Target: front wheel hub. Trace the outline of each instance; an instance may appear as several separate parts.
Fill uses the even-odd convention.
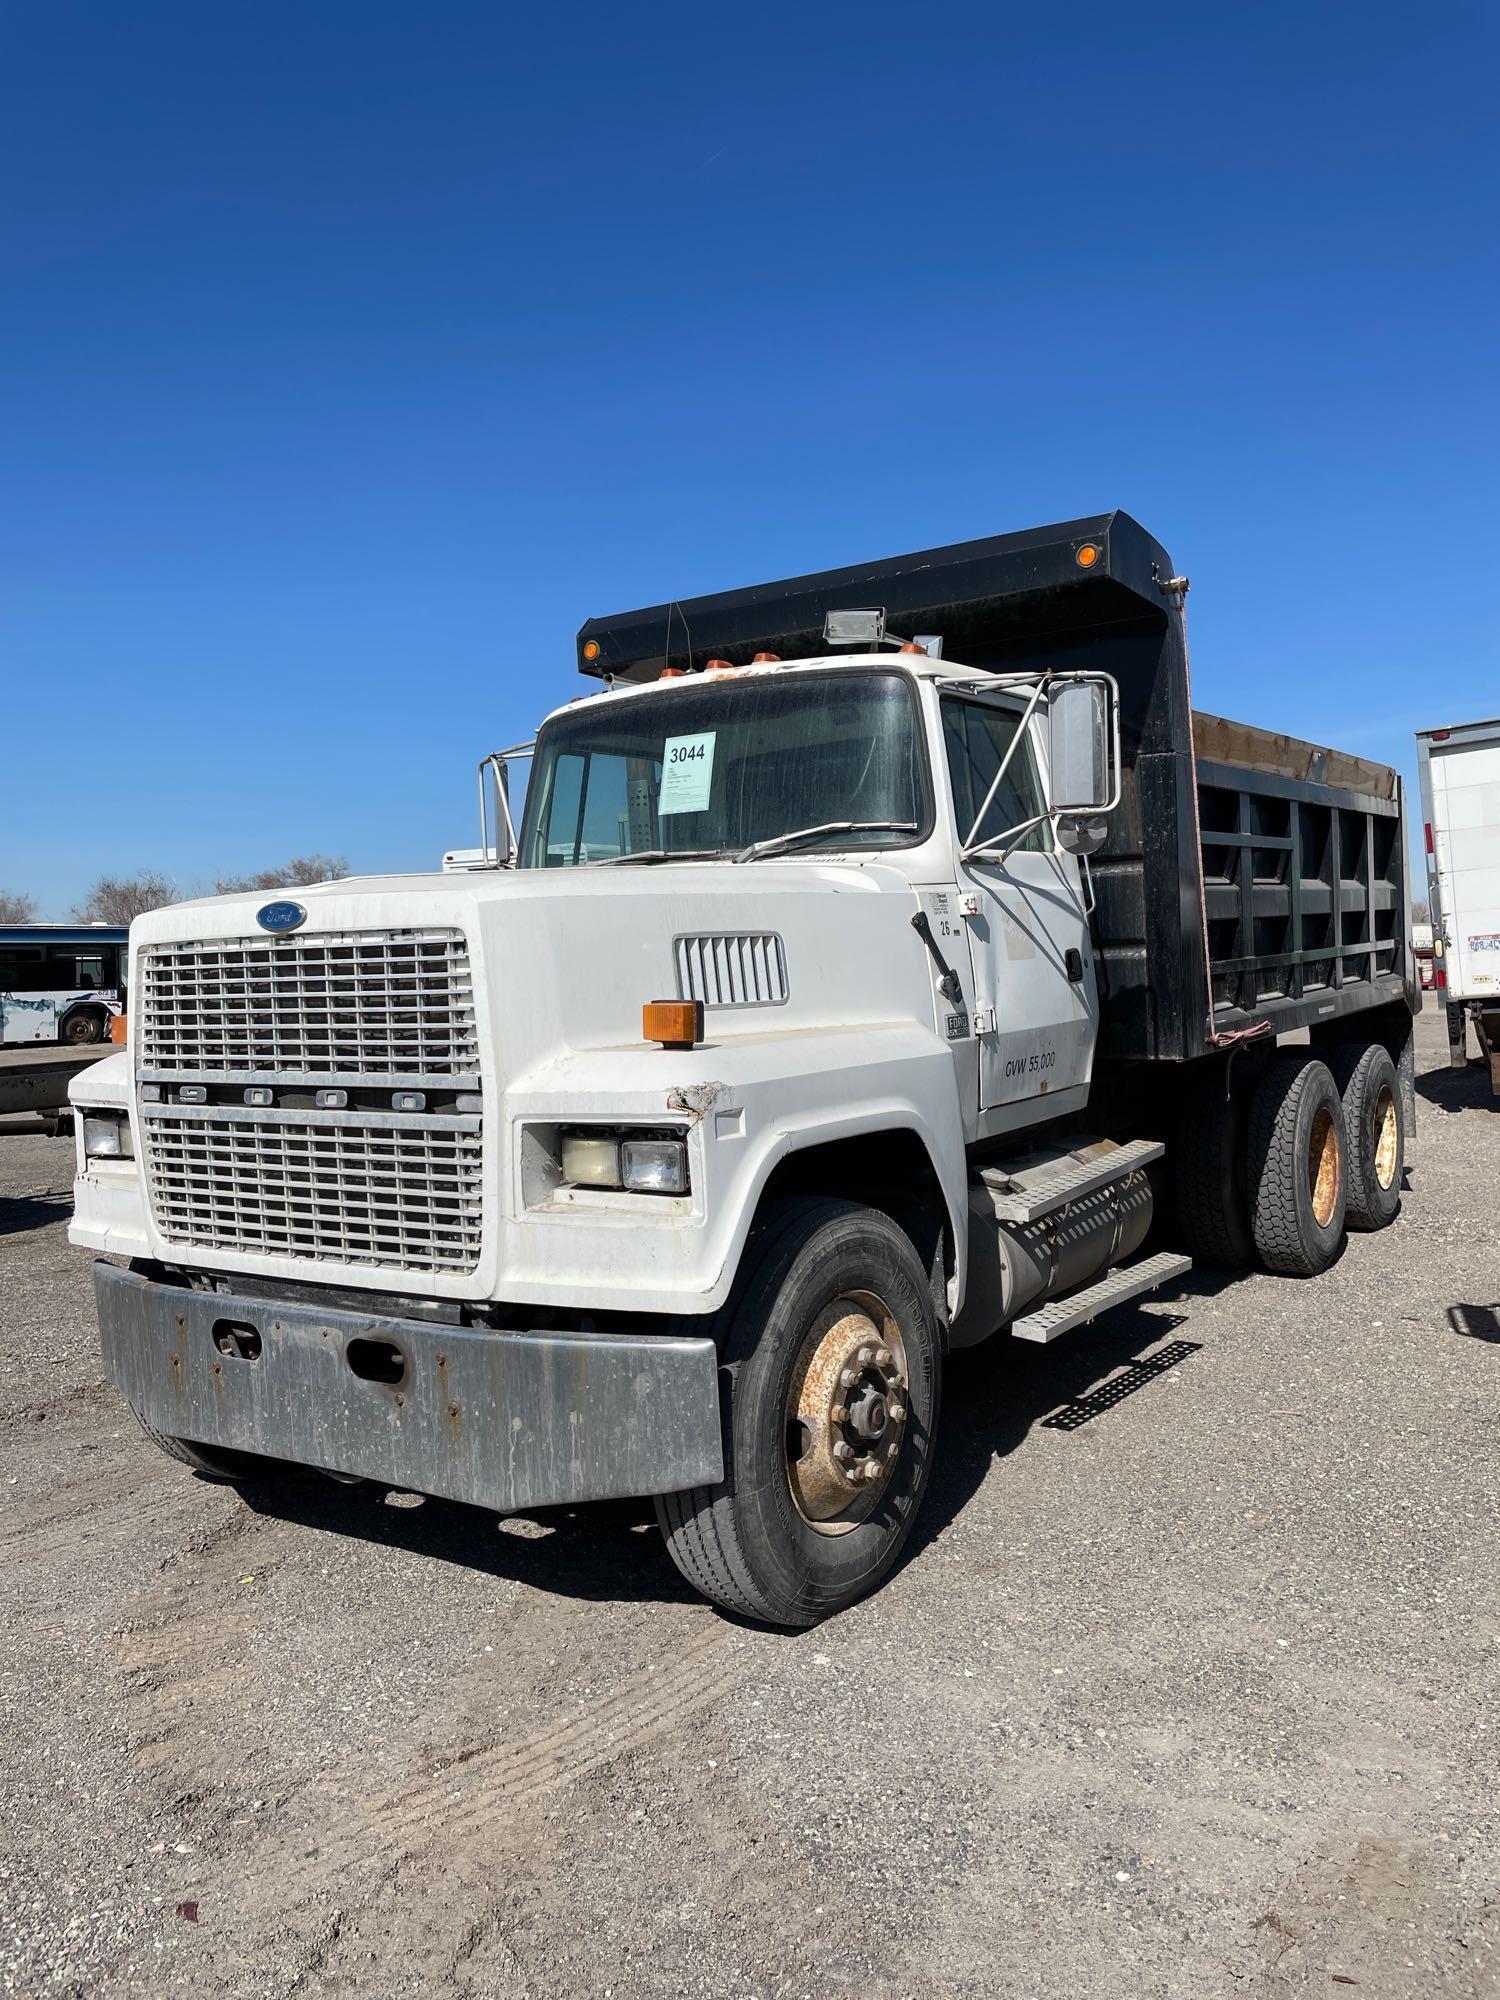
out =
[[[808,1331],[790,1380],[787,1403],[787,1470],[792,1499],[803,1519],[820,1533],[845,1533],[869,1515],[882,1499],[901,1457],[903,1433],[908,1420],[905,1348],[893,1315],[878,1295],[863,1292],[843,1296],[820,1311]]]

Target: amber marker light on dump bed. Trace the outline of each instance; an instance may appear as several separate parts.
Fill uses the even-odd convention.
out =
[[[643,1038],[671,1049],[690,1049],[702,1040],[704,1031],[704,1010],[702,1001],[667,1000],[645,1003],[643,1007]]]
[[[1100,551],[1097,545],[1090,543],[1084,543],[1079,546],[1075,553],[1075,560],[1078,566],[1087,569],[1095,566],[1099,558]]]

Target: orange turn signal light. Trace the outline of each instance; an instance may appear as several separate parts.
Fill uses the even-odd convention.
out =
[[[753,657],[753,664],[763,664],[780,663],[782,657],[770,651],[759,651]]]
[[[711,673],[732,670],[732,662],[725,659],[714,657],[706,662],[705,671]]]
[[[1099,559],[1100,551],[1097,545],[1090,543],[1084,543],[1079,546],[1075,552],[1075,560],[1078,566],[1086,569],[1094,567]]]
[[[643,1007],[643,1039],[674,1049],[691,1049],[704,1038],[704,1006],[700,1000],[663,1000],[645,1003]]]

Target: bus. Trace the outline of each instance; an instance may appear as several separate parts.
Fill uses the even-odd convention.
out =
[[[96,1043],[109,1037],[111,1020],[123,1012],[126,998],[128,929],[122,926],[36,923],[0,927],[0,1044],[55,1042],[76,1045]]]

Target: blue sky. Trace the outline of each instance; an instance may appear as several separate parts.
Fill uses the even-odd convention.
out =
[[[0,886],[33,891],[57,915],[99,874],[156,866],[189,883],[316,849],[345,852],[358,870],[423,867],[474,835],[473,763],[575,691],[571,634],[586,615],[1119,506],[1137,514],[1193,579],[1189,633],[1201,705],[1411,766],[1413,728],[1499,712],[1492,515],[1497,443],[1495,16],[1489,8],[694,7],[517,9],[468,4],[131,5],[13,0],[0,17],[0,679],[10,752],[0,784]]]

